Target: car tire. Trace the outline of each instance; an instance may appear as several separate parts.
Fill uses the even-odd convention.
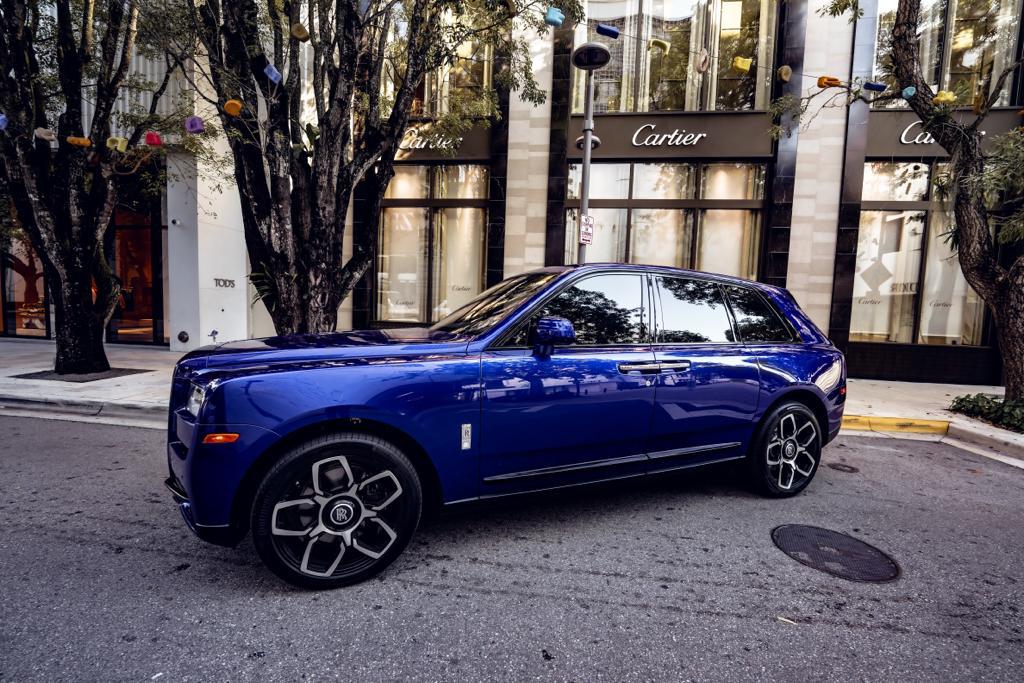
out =
[[[807,487],[816,474],[821,459],[822,439],[821,428],[813,412],[804,404],[797,402],[786,402],[773,409],[762,421],[754,435],[747,457],[746,465],[748,481],[756,492],[768,497],[779,498],[794,496]]]
[[[254,546],[265,565],[285,581],[300,587],[317,590],[328,589],[359,583],[380,573],[406,548],[418,525],[422,512],[422,487],[414,467],[401,450],[380,437],[358,433],[338,433],[318,437],[291,448],[266,473],[256,491],[251,513]]]

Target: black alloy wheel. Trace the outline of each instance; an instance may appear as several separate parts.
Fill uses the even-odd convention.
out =
[[[747,457],[748,470],[751,482],[757,491],[769,497],[789,497],[801,492],[811,482],[820,464],[822,444],[821,429],[813,412],[802,403],[790,402],[776,407],[763,421],[756,434]]]
[[[323,436],[299,445],[285,454],[266,474],[255,495],[251,518],[254,543],[263,562],[277,575],[295,585],[312,589],[328,589],[357,583],[378,574],[405,549],[419,523],[422,507],[422,489],[414,467],[403,453],[392,444],[375,436],[356,433],[342,433]]]

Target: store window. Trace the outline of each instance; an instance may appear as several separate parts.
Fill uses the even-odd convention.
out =
[[[411,115],[415,117],[439,116],[454,110],[462,110],[460,105],[465,101],[477,100],[484,92],[492,87],[492,46],[478,41],[469,41],[458,47],[453,64],[428,72],[418,85],[412,105]],[[386,84],[385,94],[392,97],[397,89],[396,84],[388,80]]]
[[[479,165],[399,165],[386,193],[382,210],[377,265],[376,320],[383,322],[428,324],[439,320],[469,301],[483,290],[485,259],[486,211],[488,176],[486,167]]]
[[[936,174],[936,167],[924,162],[880,162],[865,163],[864,183],[851,316],[850,341],[966,345],[981,344],[984,306],[963,277],[957,259],[948,242],[949,225],[945,207],[934,201],[930,180]]]
[[[960,105],[970,105],[976,96],[987,95],[994,79],[1005,68],[1014,61],[1021,11],[1021,0],[922,0],[918,37],[923,73],[932,90],[945,89],[960,94]],[[878,0],[878,28],[875,41],[874,79],[895,84],[889,50],[898,0]],[[1009,104],[1009,88],[1004,88],[996,105],[1003,106]],[[902,100],[892,100],[877,106],[898,108],[907,106]]]
[[[627,262],[688,268],[755,279],[763,204],[765,167],[760,164],[728,163],[692,164],[666,163],[638,164],[592,164],[589,214],[595,218],[595,238],[587,251],[587,261]],[[571,165],[567,206],[566,262],[574,262],[578,242],[580,165]]]
[[[589,40],[603,42],[611,52],[611,63],[595,72],[595,112],[746,110],[762,110],[767,108],[770,92],[777,3],[772,0],[590,0],[586,4],[587,20],[577,26],[575,40],[577,45]],[[577,72],[574,94],[574,113],[583,112],[584,78]],[[615,26],[622,34],[617,41],[596,34],[597,23]],[[739,71],[732,67],[734,57],[752,60],[750,71]],[[702,48],[711,55],[708,68],[701,73],[697,66]],[[652,39],[668,41],[669,50],[650,43]]]
[[[0,244],[0,276],[2,287],[0,294],[3,315],[2,332],[7,335],[33,337],[48,337],[48,321],[44,275],[42,262],[32,247],[26,234],[17,228],[5,246]]]

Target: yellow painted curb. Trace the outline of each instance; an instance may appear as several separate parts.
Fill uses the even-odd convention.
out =
[[[946,435],[950,422],[942,420],[933,420],[892,417],[883,417],[852,415],[844,415],[842,429],[927,434],[935,434]]]

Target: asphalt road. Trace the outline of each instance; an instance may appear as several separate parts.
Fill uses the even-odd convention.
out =
[[[856,473],[824,467],[804,495],[781,501],[762,500],[733,485],[729,470],[533,497],[449,512],[421,528],[410,549],[378,580],[334,592],[312,593],[288,588],[260,566],[248,541],[234,551],[206,545],[188,534],[163,487],[162,434],[157,431],[35,419],[0,418],[0,680],[509,680],[629,681],[634,680],[1019,680],[1024,663],[1024,472],[938,443],[844,436],[826,450],[825,463],[852,465]],[[837,579],[791,560],[772,545],[769,532],[783,522],[814,524],[853,534],[893,554],[904,573],[894,584],[866,584]]]

